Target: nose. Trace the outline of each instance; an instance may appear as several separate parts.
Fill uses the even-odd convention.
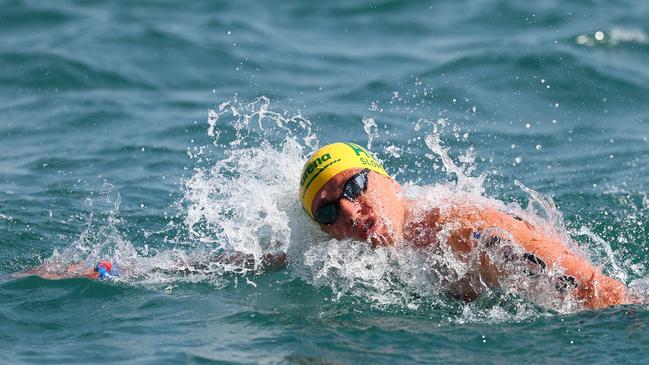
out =
[[[340,215],[344,222],[349,224],[353,224],[358,217],[361,212],[361,208],[359,202],[350,201],[346,199],[340,199],[339,203]]]

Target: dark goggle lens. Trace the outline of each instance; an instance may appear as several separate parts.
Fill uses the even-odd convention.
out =
[[[367,189],[367,177],[369,170],[365,168],[364,170],[353,176],[346,182],[343,188],[342,196],[351,201],[357,198],[363,192]]]
[[[316,221],[321,224],[325,224],[329,225],[334,223],[336,221],[338,213],[337,201],[335,202],[331,202],[323,205],[319,208],[317,210],[314,217]]]
[[[351,201],[353,201],[367,189],[367,182],[368,184],[367,176],[370,169],[365,169],[360,172],[350,177],[344,185],[342,193],[339,199],[343,197]],[[338,200],[324,204],[316,210],[314,218],[317,223],[329,225],[334,224],[337,219],[338,213]]]

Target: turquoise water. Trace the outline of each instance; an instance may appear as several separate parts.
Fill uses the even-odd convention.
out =
[[[430,185],[451,189],[462,181],[483,195],[510,204],[540,203],[519,184],[552,199],[558,208],[535,210],[570,235],[605,272],[627,283],[648,276],[649,208],[649,71],[645,65],[649,52],[649,4],[641,1],[519,3],[472,1],[437,3],[415,1],[343,2],[195,2],[5,1],[0,12],[0,274],[8,274],[51,261],[93,263],[107,257],[119,264],[123,275],[115,283],[75,279],[55,281],[31,277],[0,282],[0,363],[260,363],[264,364],[449,363],[643,363],[647,353],[649,311],[643,305],[585,311],[550,306],[506,290],[492,291],[471,305],[457,302],[441,295],[432,277],[415,272],[424,259],[388,250],[369,251],[360,246],[328,241],[302,214],[295,192],[302,159],[313,147],[342,139],[370,146],[392,174],[411,187]],[[242,263],[216,263],[208,257],[237,250],[257,259],[267,252],[288,252],[288,268],[274,272],[251,271]],[[441,159],[448,156],[462,170],[458,178]]]

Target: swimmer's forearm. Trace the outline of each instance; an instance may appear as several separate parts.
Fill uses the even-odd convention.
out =
[[[286,268],[287,264],[287,254],[283,252],[273,254],[269,253],[262,255],[261,266],[264,271],[278,271]]]
[[[596,267],[585,258],[575,253],[558,236],[542,231],[525,221],[501,212],[490,212],[492,218],[511,233],[516,242],[527,252],[532,254],[537,258],[543,261],[548,267],[558,267],[563,273],[562,278],[570,289],[574,296],[588,308],[593,309],[623,304],[629,304],[633,302],[628,293],[626,285],[621,282],[602,273],[600,269]]]
[[[569,293],[587,308],[592,309],[601,308],[617,305],[635,303],[634,299],[630,297],[627,287],[621,282],[604,274],[585,258],[573,252],[560,236],[541,229],[523,219],[492,208],[464,207],[465,209],[455,211],[449,218],[449,223],[459,224],[460,228],[455,230],[448,239],[449,247],[462,257],[471,252],[478,247],[477,236],[488,247],[500,244],[504,241],[520,246],[524,254],[519,258],[510,259],[524,259],[524,264],[529,265],[538,273],[552,271],[557,272],[556,283],[557,290]],[[490,287],[498,286],[501,280],[511,274],[507,269],[489,259],[487,254],[480,256],[480,274],[483,283]]]
[[[287,254],[282,252],[278,253],[267,253],[262,256],[259,263],[257,264],[255,258],[252,254],[238,253],[231,254],[220,254],[211,260],[214,262],[238,266],[247,269],[259,269],[263,271],[275,271],[283,269],[287,263]]]
[[[29,276],[38,276],[45,279],[54,280],[76,278],[87,278],[96,280],[98,278],[98,274],[94,270],[83,267],[81,263],[65,264],[59,264],[53,265],[45,263],[35,268],[25,270],[12,274],[12,278],[21,278]]]

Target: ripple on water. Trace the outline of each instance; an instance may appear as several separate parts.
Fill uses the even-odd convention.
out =
[[[0,29],[7,31],[21,31],[44,27],[51,29],[66,24],[78,18],[68,12],[51,8],[40,8],[36,6],[24,6],[16,5],[20,2],[11,2],[3,4],[3,15],[0,24]]]
[[[133,77],[121,74],[117,69],[105,69],[78,59],[73,59],[63,55],[52,52],[23,51],[6,53],[0,59],[0,67],[6,70],[14,70],[14,72],[3,73],[4,77],[0,78],[2,83],[15,85],[17,87],[36,89],[55,89],[60,91],[73,90],[104,89],[122,89],[129,88],[152,89],[152,85],[142,80],[139,81]]]

